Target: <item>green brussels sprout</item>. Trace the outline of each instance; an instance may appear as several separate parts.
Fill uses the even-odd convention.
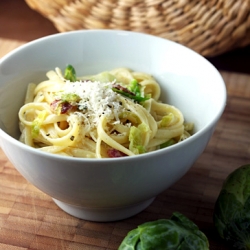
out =
[[[71,65],[68,65],[65,69],[64,74],[64,78],[72,82],[78,81],[77,80],[75,68]]]
[[[243,165],[228,175],[228,176],[224,182],[222,188],[218,197],[215,204],[213,219],[214,219],[214,224],[221,238],[225,240],[229,244],[236,249],[250,249],[250,165]]]
[[[181,250],[209,250],[209,243],[207,238],[204,233],[200,231],[196,224],[195,224],[182,214],[178,212],[174,212],[170,219],[160,219],[155,221],[149,222],[144,223],[140,225],[135,229],[131,230],[123,240],[118,250]]]

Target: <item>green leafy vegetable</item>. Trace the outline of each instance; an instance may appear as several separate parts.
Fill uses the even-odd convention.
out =
[[[209,243],[207,238],[205,234],[199,230],[196,224],[180,213],[175,212],[170,219],[162,219],[150,222],[147,222],[140,225],[135,229],[131,230],[123,240],[118,250],[209,250]]]
[[[149,130],[149,126],[143,123],[138,126],[139,127],[132,126],[130,129],[129,137],[130,145],[129,143],[129,148],[133,153],[137,154],[141,154],[146,152],[145,148],[143,145],[143,141],[145,137]]]
[[[169,126],[173,120],[174,118],[174,117],[173,113],[169,113],[168,115],[164,116],[160,122],[159,126],[160,128]]]
[[[70,81],[70,82],[74,82],[77,81],[76,72],[73,66],[72,65],[68,65],[65,69],[64,74],[64,78]]]
[[[46,117],[47,113],[44,109],[43,111],[40,112],[37,117],[33,120],[31,128],[32,129],[31,132],[33,138],[35,138],[39,135],[40,129],[41,126]]]
[[[135,79],[133,79],[130,83],[128,87],[128,89],[132,92],[137,96],[141,96],[141,92],[140,88],[141,88],[137,80]]]
[[[73,104],[74,104],[80,101],[81,99],[79,96],[79,95],[72,93],[63,93],[61,97],[61,102],[67,102]]]
[[[240,249],[245,250],[250,249],[250,164],[244,165],[238,168],[234,171],[230,173],[224,182],[222,188],[218,197],[215,204],[214,213],[214,224],[220,236],[227,242],[236,249]]]

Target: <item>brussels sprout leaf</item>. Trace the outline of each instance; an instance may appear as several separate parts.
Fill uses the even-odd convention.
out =
[[[170,219],[162,219],[150,222],[147,222],[138,226],[137,228],[130,231],[124,239],[118,249],[119,250],[167,250],[209,250],[209,243],[207,238],[198,228],[196,224],[195,224],[183,215],[175,211]]]

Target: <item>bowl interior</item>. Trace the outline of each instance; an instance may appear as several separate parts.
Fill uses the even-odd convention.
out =
[[[8,134],[17,139],[19,137],[18,120],[18,113],[19,109],[23,104],[26,88],[28,83],[33,82],[38,83],[46,78],[45,73],[49,70],[59,67],[64,69],[67,64],[72,64],[76,69],[78,75],[84,75],[93,74],[119,67],[127,67],[133,70],[145,72],[153,75],[160,84],[162,91],[161,101],[174,105],[182,111],[186,121],[195,122],[195,132],[200,131],[215,122],[220,116],[224,109],[226,98],[226,91],[222,78],[216,69],[205,59],[191,50],[179,44],[160,38],[139,33],[123,31],[99,30],[94,30],[90,31],[76,31],[54,35],[37,40],[24,45],[8,54],[0,60],[0,128]]]

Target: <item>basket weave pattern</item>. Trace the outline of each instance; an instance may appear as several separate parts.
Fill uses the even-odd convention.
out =
[[[53,22],[59,32],[83,29],[113,29],[128,30],[146,33],[162,37],[182,44],[196,51],[204,56],[214,56],[233,49],[246,46],[250,44],[250,0],[52,0],[25,0],[29,6]]]

